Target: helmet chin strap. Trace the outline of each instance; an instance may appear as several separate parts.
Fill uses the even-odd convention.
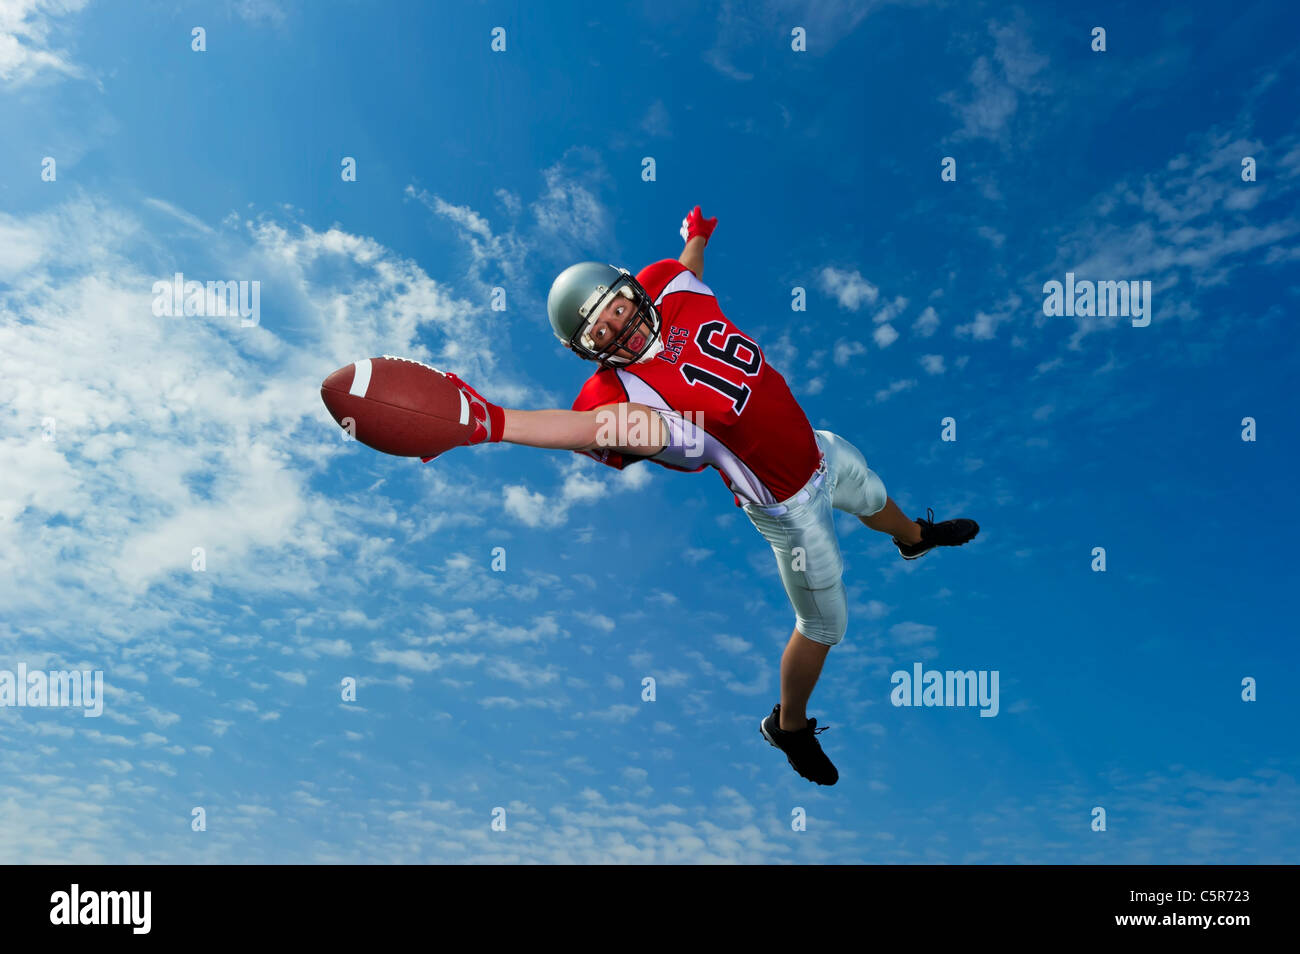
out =
[[[647,363],[663,350],[662,334],[657,334],[653,343],[645,355],[638,359],[635,363]]]
[[[663,350],[662,331],[662,325],[655,334],[655,339],[645,354],[632,363],[638,364],[650,362],[657,354]],[[620,291],[625,293],[629,299],[635,300],[633,295],[625,288],[621,288]],[[647,320],[648,325],[653,324],[651,321]]]

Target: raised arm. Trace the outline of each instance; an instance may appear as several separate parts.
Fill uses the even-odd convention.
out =
[[[704,219],[698,204],[683,221],[679,233],[687,244],[678,260],[702,280],[703,250],[717,224],[717,218]]]
[[[678,260],[690,270],[698,278],[702,280],[703,252],[708,241],[702,237],[694,237],[687,241],[685,248]]]

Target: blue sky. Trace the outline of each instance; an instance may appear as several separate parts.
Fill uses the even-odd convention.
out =
[[[1140,5],[856,3],[450,5],[257,2],[121,5],[0,0],[0,666],[104,670],[108,697],[99,720],[61,709],[0,708],[0,860],[108,862],[1295,862],[1300,856],[1294,593],[1294,317],[1300,285],[1297,16],[1275,3]],[[680,253],[679,220],[695,203],[720,220],[703,271],[728,317],[758,339],[815,424],[854,441],[907,513],[977,518],[984,529],[972,545],[904,564],[886,537],[841,520],[851,618],[810,705],[842,780],[826,790],[798,778],[756,730],[778,696],[778,661],[794,620],[769,550],[714,475],[682,475],[641,463],[620,474],[576,455],[499,445],[453,451],[427,467],[343,442],[318,397],[322,377],[357,357],[399,353],[455,371],[507,407],[568,407],[589,370],[552,339],[543,304],[555,273],[584,258],[638,267]],[[190,279],[260,281],[261,320],[153,317],[152,284],[180,270]],[[1000,712],[892,706],[890,673],[924,667],[1000,672]],[[1151,281],[1153,320],[1044,316],[1042,285],[1070,270],[1082,279]],[[356,704],[340,702],[343,677],[359,681]],[[357,182],[340,180],[342,157],[357,159]],[[189,49],[193,27],[206,28],[206,53]],[[807,289],[807,312],[790,311],[794,287]],[[1089,49],[1094,26],[1107,29],[1107,51]],[[940,180],[943,156],[957,160],[957,181]],[[506,289],[507,310],[489,309],[491,288]]]

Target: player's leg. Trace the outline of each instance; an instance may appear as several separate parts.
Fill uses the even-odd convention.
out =
[[[830,497],[823,489],[812,500],[790,508],[787,513],[773,517],[746,507],[747,515],[772,546],[783,585],[795,613],[797,623],[783,653],[781,667],[781,729],[794,732],[807,722],[806,707],[830,648],[842,639],[847,627],[847,599],[842,579],[843,563],[835,533]]]
[[[935,547],[964,545],[979,533],[979,525],[973,520],[961,517],[935,523],[933,510],[927,510],[928,519],[914,521],[906,517],[891,498],[887,496],[883,482],[867,466],[864,457],[851,443],[828,431],[817,431],[819,442],[825,449],[830,465],[827,472],[832,478],[833,504],[835,508],[854,514],[868,527],[890,535],[903,558],[909,560],[916,559]]]
[[[796,615],[796,628],[783,653],[781,668],[781,701],[760,723],[760,732],[769,743],[782,751],[798,774],[820,785],[834,785],[838,779],[838,772],[819,744],[815,735],[823,730],[806,716],[806,706],[831,646],[841,641],[847,629],[847,600],[842,578],[843,564],[835,534],[833,512],[826,479],[808,487],[812,496],[792,505],[780,504],[781,511],[774,514],[746,505],[746,513],[773,548],[782,582]]]
[[[889,535],[907,543],[920,543],[922,536],[922,529],[920,525],[906,516],[891,498],[887,497],[885,506],[878,512],[869,516],[858,515],[859,520],[870,528]]]
[[[822,670],[830,645],[813,641],[802,634],[796,626],[783,654],[781,662],[781,707],[779,728],[785,731],[797,731],[807,724],[806,706]]]
[[[882,481],[868,466],[862,454],[852,443],[829,431],[818,431],[819,440],[830,459],[829,473],[833,474],[832,502],[835,508],[855,515],[864,524],[872,529],[889,535],[905,543],[919,543],[922,538],[922,527],[906,516],[886,492]]]

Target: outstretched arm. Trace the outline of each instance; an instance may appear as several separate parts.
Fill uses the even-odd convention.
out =
[[[504,424],[502,440],[516,444],[545,448],[579,451],[607,448],[648,457],[659,452],[667,442],[666,428],[661,417],[649,407],[640,404],[627,403],[618,405],[611,404],[591,411],[577,411],[554,409],[531,411],[504,408]]]
[[[554,409],[532,411],[506,408],[488,401],[454,373],[442,372],[460,391],[463,409],[467,405],[472,424],[472,433],[460,446],[503,441],[542,448],[582,451],[608,449],[639,456],[653,456],[667,446],[670,438],[664,419],[653,408],[637,403],[610,403],[591,410],[582,411]],[[420,458],[427,463],[438,454]]]

